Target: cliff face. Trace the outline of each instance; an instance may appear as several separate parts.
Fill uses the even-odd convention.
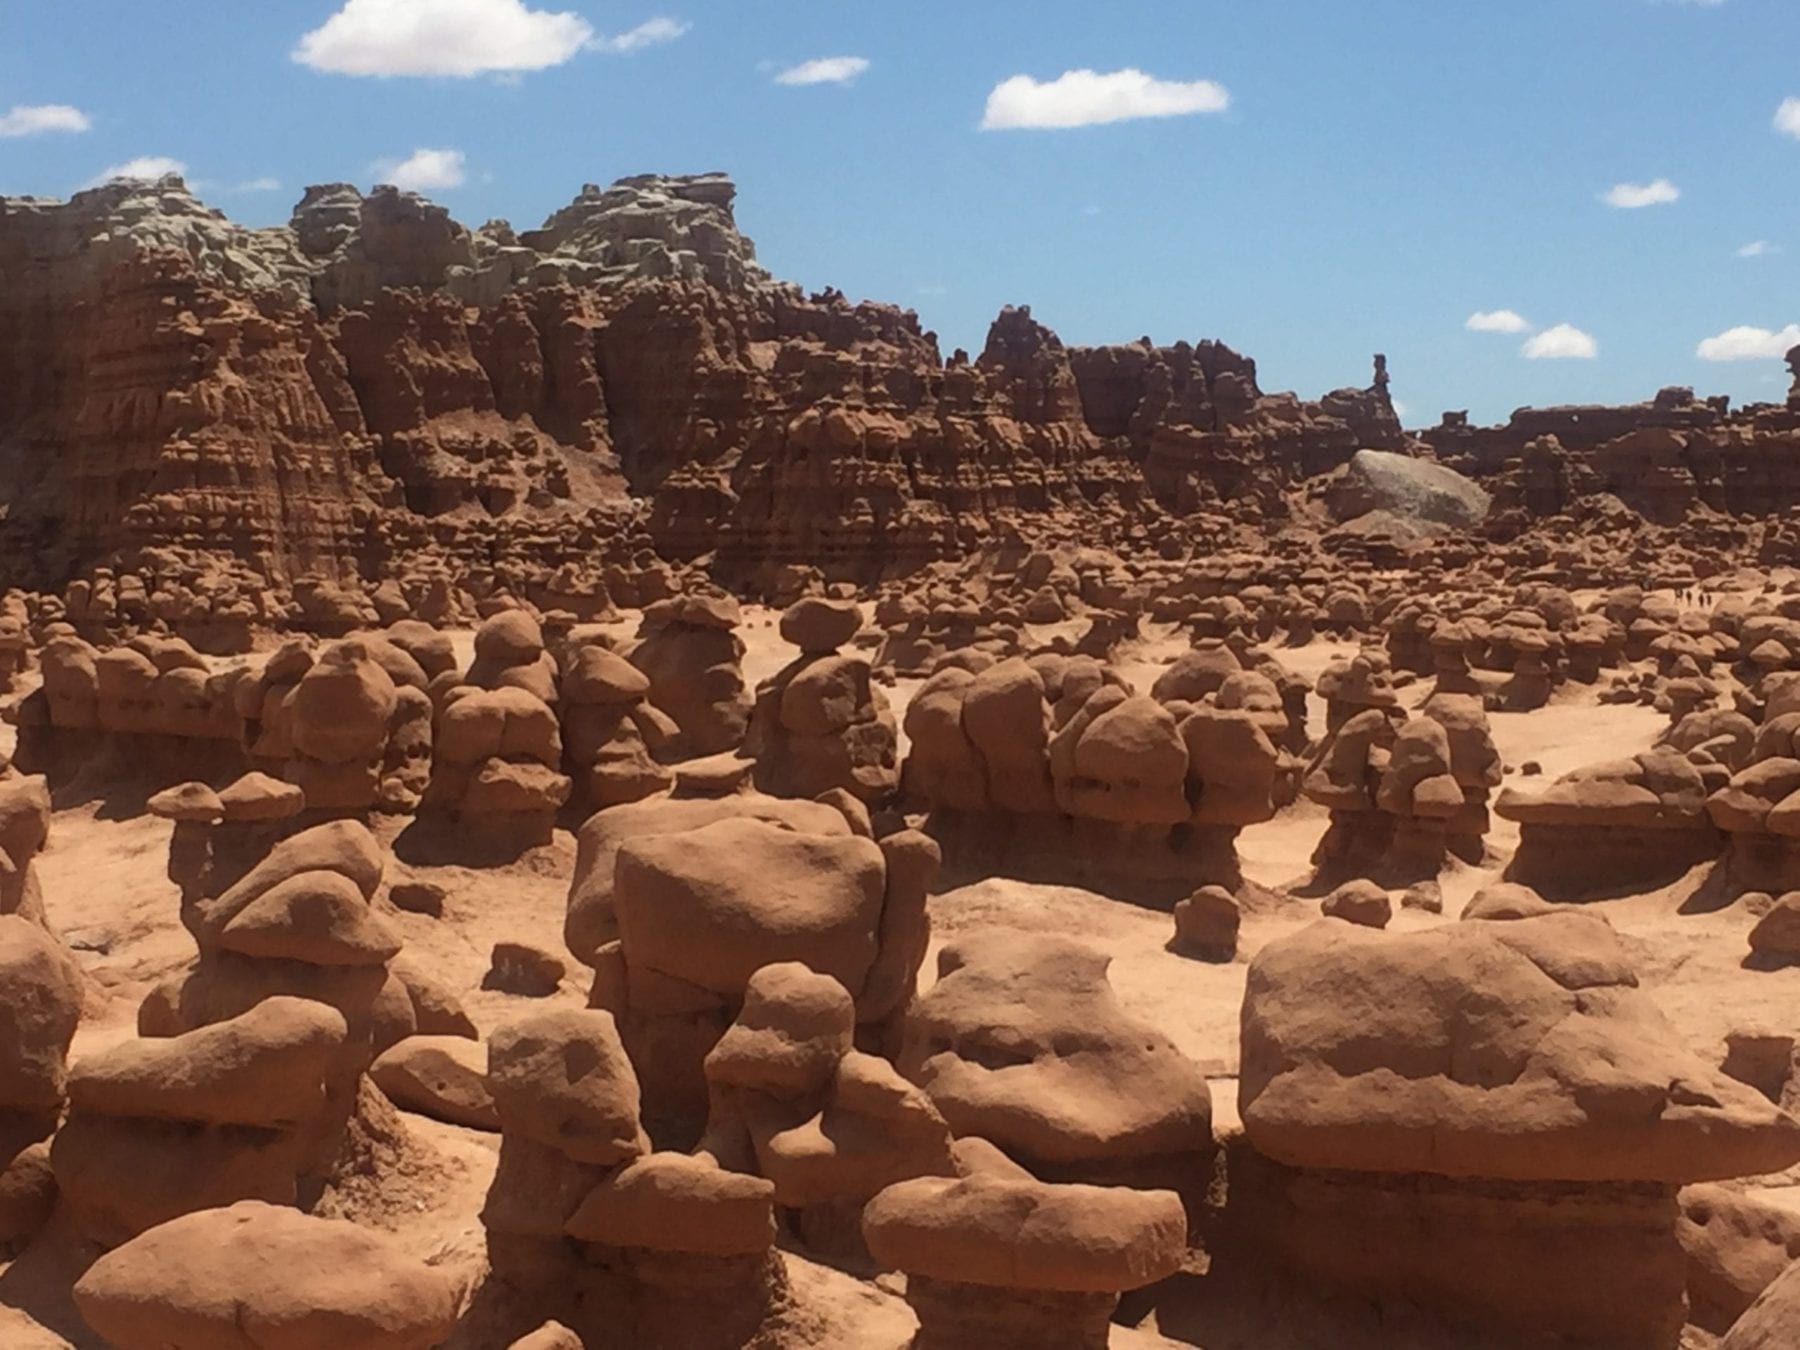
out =
[[[314,313],[288,286],[242,286],[205,267],[205,258],[167,241],[136,248],[103,231],[85,239],[62,229],[49,211],[0,210],[0,478],[8,487],[0,550],[12,578],[46,584],[110,553],[155,544],[202,546],[299,568],[351,557],[356,545],[355,514],[388,498],[341,359]]]
[[[1672,525],[1699,511],[1757,518],[1800,509],[1800,393],[1783,404],[1759,404],[1732,411],[1724,398],[1698,399],[1690,388],[1666,388],[1650,401],[1636,405],[1523,408],[1498,427],[1471,427],[1460,413],[1446,413],[1441,424],[1421,436],[1439,460],[1493,487],[1502,523],[1515,530],[1542,516],[1577,513],[1600,498],[1614,498],[1649,521]]]
[[[145,551],[230,555],[280,587],[303,575],[380,577],[419,552],[448,554],[453,566],[497,565],[521,546],[548,567],[565,540],[589,538],[602,554],[643,543],[619,525],[634,514],[661,553],[738,572],[790,561],[867,574],[970,550],[1004,522],[1220,511],[1253,521],[1283,510],[1283,491],[1366,447],[1405,444],[1382,384],[1311,402],[1260,392],[1253,362],[1216,343],[1068,349],[1024,308],[1003,311],[978,358],[944,357],[912,313],[774,282],[734,223],[730,180],[706,175],[590,186],[537,230],[518,232],[501,220],[470,230],[415,194],[330,184],[308,190],[285,228],[244,230],[198,202],[177,179],[107,185],[65,203],[0,198],[0,474],[11,489],[0,544],[10,583],[52,588],[99,564],[135,565]]]

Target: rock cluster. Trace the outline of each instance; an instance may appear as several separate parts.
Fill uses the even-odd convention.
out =
[[[1435,877],[1452,858],[1479,863],[1489,825],[1487,795],[1501,782],[1501,763],[1479,700],[1470,696],[1436,693],[1410,718],[1396,708],[1367,707],[1342,721],[1317,750],[1301,788],[1308,799],[1331,810],[1331,823],[1312,856],[1320,879],[1333,883],[1357,875],[1401,886]],[[1327,679],[1320,687],[1342,691]]]
[[[719,797],[657,797],[599,812],[582,827],[565,931],[570,949],[596,968],[590,1004],[614,1013],[645,1090],[646,1110],[653,1122],[705,1119],[708,1093],[702,1064],[741,1010],[750,980],[765,965],[797,961],[843,986],[854,1002],[854,1023],[873,1036],[905,1010],[929,936],[924,902],[936,876],[940,852],[931,840],[914,831],[900,831],[877,842],[858,831],[864,820],[827,805],[734,793]]]
[[[489,1041],[488,1077],[502,1132],[500,1162],[482,1214],[494,1277],[521,1291],[538,1318],[548,1311],[579,1331],[584,1345],[607,1347],[658,1343],[722,1348],[744,1345],[787,1297],[786,1272],[773,1248],[773,1183],[760,1177],[725,1170],[708,1157],[653,1151],[639,1121],[639,1086],[610,1014],[596,1010],[565,1009],[542,1013],[503,1026]]]
[[[896,789],[899,773],[896,723],[883,692],[873,684],[869,660],[839,653],[861,626],[861,614],[853,603],[806,598],[782,613],[781,634],[800,648],[802,654],[758,687],[743,751],[756,760],[755,782],[761,790],[782,796],[809,798],[840,789],[866,802],[881,802]]]
[[[1255,672],[1239,672],[1206,692],[1201,681],[1165,677],[1151,695],[1135,694],[1120,673],[1089,657],[1037,656],[981,666],[948,665],[924,684],[907,709],[904,728],[912,746],[905,765],[905,791],[931,808],[929,828],[955,859],[984,866],[1140,882],[1239,884],[1234,841],[1240,827],[1272,817],[1283,758],[1270,734],[1283,735],[1287,722],[1278,689]]]
[[[843,985],[795,961],[762,967],[747,983],[738,1017],[707,1056],[704,1070],[712,1103],[701,1151],[734,1171],[766,1177],[773,1183],[773,1198],[812,1250],[859,1249],[863,1206],[881,1189],[915,1177],[955,1175],[951,1129],[926,1093],[906,1081],[886,1059],[854,1049],[856,1005]]]

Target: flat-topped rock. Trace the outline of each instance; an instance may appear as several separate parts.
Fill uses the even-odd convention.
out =
[[[1247,1135],[1258,1151],[1288,1166],[1518,1180],[1690,1182],[1777,1171],[1800,1160],[1800,1122],[1689,1051],[1637,983],[1619,939],[1602,920],[1566,912],[1396,934],[1325,921],[1267,945],[1251,964],[1244,1003],[1239,1100]]]
[[[206,1350],[427,1350],[447,1337],[457,1317],[457,1290],[448,1276],[405,1254],[393,1239],[354,1223],[308,1216],[290,1208],[246,1200],[225,1208],[196,1212],[158,1226],[100,1258],[75,1285],[74,1298],[84,1320],[118,1350],[167,1350],[175,1346]]]

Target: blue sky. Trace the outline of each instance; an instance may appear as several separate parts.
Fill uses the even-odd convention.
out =
[[[739,181],[738,220],[778,276],[915,307],[945,347],[977,348],[1002,303],[1027,303],[1069,343],[1219,337],[1258,359],[1264,386],[1316,393],[1367,380],[1370,352],[1385,350],[1410,424],[1458,407],[1495,421],[1521,403],[1638,400],[1673,382],[1746,400],[1781,398],[1787,379],[1780,359],[1702,360],[1703,341],[1713,353],[1773,351],[1800,313],[1800,4],[1793,0],[1165,0],[916,0],[887,4],[818,0],[254,0],[0,0],[0,192],[62,196],[132,160],[176,159],[209,200],[250,224],[282,221],[305,183],[409,177],[471,225],[497,215],[532,226],[586,183],[638,172],[725,169]],[[982,128],[993,120],[1107,123]]]

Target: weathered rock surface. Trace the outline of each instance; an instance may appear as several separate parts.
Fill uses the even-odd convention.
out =
[[[393,1240],[350,1222],[311,1217],[283,1207],[247,1200],[224,1208],[199,1211],[157,1227],[101,1258],[75,1285],[74,1298],[84,1320],[120,1350],[162,1350],[175,1346],[209,1350],[309,1350],[326,1344],[350,1350],[429,1350],[448,1334],[457,1316],[457,1292],[450,1278],[404,1253]]]

